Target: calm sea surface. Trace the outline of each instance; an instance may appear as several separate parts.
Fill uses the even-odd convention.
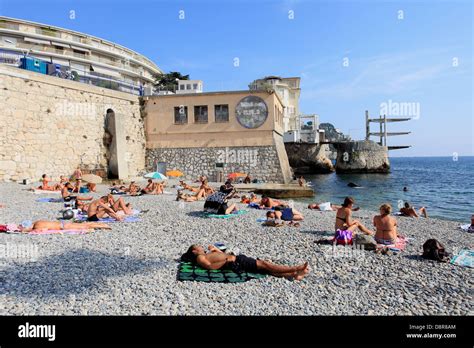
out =
[[[458,157],[456,162],[452,157],[407,157],[403,158],[391,158],[391,174],[344,174],[310,175],[304,177],[311,182],[316,195],[312,201],[320,202],[329,201],[339,204],[343,202],[344,197],[349,195],[355,198],[356,204],[365,209],[377,210],[380,204],[388,202],[396,209],[400,201],[408,201],[416,207],[426,206],[429,216],[468,223],[472,214],[474,214],[474,157]],[[361,188],[353,188],[346,186],[350,181],[363,187]],[[404,186],[408,187],[408,192],[403,191]],[[312,200],[304,199],[305,203]]]

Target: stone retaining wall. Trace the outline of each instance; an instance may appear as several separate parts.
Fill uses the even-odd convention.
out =
[[[108,109],[112,109],[117,117],[123,118],[126,151],[125,158],[130,176],[136,176],[145,167],[145,138],[143,121],[140,115],[139,98],[134,95],[79,83],[7,66],[0,66],[0,181],[29,179],[38,180],[42,174],[46,173],[56,179],[61,175],[70,175],[78,165],[90,169],[107,167],[106,150],[104,143],[104,120]]]
[[[161,148],[147,149],[146,156],[147,169],[151,171],[155,170],[154,165],[158,162],[166,162],[167,170],[177,169],[186,174],[185,179],[195,179],[201,175],[205,175],[209,177],[210,181],[218,181],[218,172],[221,171],[225,178],[227,174],[234,172],[250,173],[252,179],[258,179],[267,182],[276,182],[281,183],[286,182],[291,175],[288,167],[285,173],[285,166],[281,164],[277,151],[277,146],[253,146],[251,147],[224,147],[202,148]],[[222,164],[222,167],[217,167],[216,164]]]

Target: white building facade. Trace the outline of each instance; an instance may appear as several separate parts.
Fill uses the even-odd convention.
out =
[[[62,28],[23,20],[0,16],[0,64],[6,64],[18,67],[21,57],[28,57],[55,64],[72,73],[76,81],[93,84],[99,86],[136,94],[142,93],[146,89],[150,90],[155,82],[156,76],[164,72],[149,59],[142,55],[118,44],[89,35]]]

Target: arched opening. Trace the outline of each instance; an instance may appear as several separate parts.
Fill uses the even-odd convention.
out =
[[[110,108],[106,110],[106,115],[104,121],[104,145],[106,150],[107,170],[107,175],[108,179],[117,179],[118,177],[117,148],[115,138],[116,134],[115,121],[115,112]]]

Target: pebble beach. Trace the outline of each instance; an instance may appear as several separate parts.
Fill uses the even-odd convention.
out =
[[[317,244],[317,240],[332,236],[336,212],[311,211],[302,203],[295,202],[294,207],[306,217],[299,227],[264,227],[256,220],[265,216],[265,211],[247,208],[245,204],[236,204],[247,213],[227,219],[206,218],[201,215],[203,201],[186,203],[175,201],[175,189],[167,188],[170,194],[123,198],[137,209],[150,211],[140,215],[140,221],[129,223],[111,223],[112,230],[98,230],[84,235],[35,235],[0,233],[0,244],[3,252],[0,256],[0,315],[390,315],[472,315],[472,268],[421,259],[422,244],[429,238],[437,238],[451,253],[463,249],[473,249],[474,235],[459,230],[459,222],[435,219],[397,217],[400,233],[410,239],[404,252],[390,255],[381,255],[371,251]],[[205,245],[220,242],[243,254],[283,264],[299,264],[308,260],[312,272],[301,282],[268,276],[264,278],[236,284],[209,283],[177,280],[178,259],[192,243]],[[0,203],[7,205],[0,209],[0,224],[42,219],[57,220],[63,203],[41,203],[34,201],[41,197],[60,197],[54,194],[37,195],[27,191],[27,187],[17,183],[0,183]],[[353,216],[371,228],[374,213],[363,208]],[[98,185],[97,197],[108,192],[106,185]],[[26,256],[11,251],[29,249],[34,257]]]

